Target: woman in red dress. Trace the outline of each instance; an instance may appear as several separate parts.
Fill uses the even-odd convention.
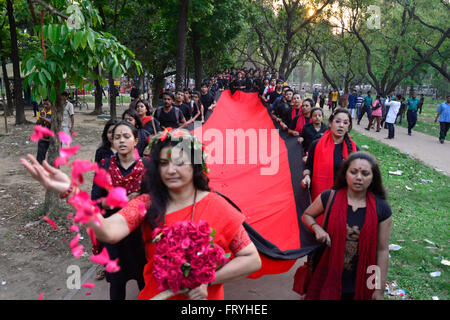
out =
[[[233,255],[233,259],[216,272],[216,280],[208,284],[203,284],[187,293],[174,296],[173,299],[223,299],[223,283],[243,278],[260,269],[261,263],[257,250],[242,225],[245,217],[223,198],[209,189],[207,176],[203,173],[206,165],[205,158],[201,153],[202,162],[198,164],[196,151],[202,152],[201,143],[187,131],[175,129],[172,133],[164,132],[157,135],[152,141],[157,141],[153,144],[150,162],[141,191],[143,194],[131,200],[125,208],[107,218],[97,214],[102,226],[100,227],[92,221],[86,225],[93,229],[97,238],[102,242],[115,243],[126,237],[134,230],[141,227],[146,249],[147,263],[144,269],[145,288],[139,293],[139,299],[150,299],[159,293],[158,286],[152,274],[155,244],[151,242],[152,231],[155,227],[184,220],[205,221],[216,230],[214,242]],[[44,161],[44,166],[40,166],[32,155],[28,155],[29,162],[23,158],[21,162],[34,178],[47,188],[64,195],[70,187],[70,178],[61,171],[50,166]],[[179,144],[181,135],[185,135],[190,142],[186,149]],[[139,205],[143,201],[148,209],[146,215],[141,215]],[[183,143],[187,140],[182,138]]]

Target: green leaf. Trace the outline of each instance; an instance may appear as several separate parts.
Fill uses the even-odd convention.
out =
[[[89,46],[91,50],[94,50],[95,44],[95,39],[94,32],[91,30],[90,29],[87,33],[87,41]]]
[[[26,63],[26,71],[30,72],[32,69],[34,65],[34,61],[35,62],[33,58],[30,58]]]
[[[50,95],[49,97],[52,103],[55,103],[56,101],[56,91],[53,85],[50,89]]]
[[[39,72],[38,75],[40,82],[42,86],[46,86],[46,82],[47,83],[45,75],[41,72]]]
[[[73,47],[76,51],[80,45],[84,35],[84,32],[80,30],[77,30],[75,36],[73,40]]]
[[[89,33],[85,31],[82,31],[83,37],[82,35],[81,43],[82,44],[80,44],[83,49],[85,49],[86,48],[88,35]]]
[[[46,85],[43,85],[39,86],[39,93],[42,98],[46,98],[47,96],[47,87]]]
[[[47,78],[49,82],[52,82],[52,78],[49,72],[45,69],[41,69],[41,72],[44,73]]]
[[[58,25],[52,25],[51,27],[51,31],[49,33],[49,37],[51,42],[56,43],[58,42],[59,38],[60,30],[60,26]]]
[[[55,73],[56,69],[56,63],[52,61],[47,60],[47,63],[51,72],[54,73]]]

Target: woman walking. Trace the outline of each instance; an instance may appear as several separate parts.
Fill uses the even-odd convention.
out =
[[[375,158],[367,152],[355,152],[349,156],[338,173],[333,189],[335,194],[331,201],[326,230],[316,222],[316,218],[323,214],[326,203],[331,195],[331,190],[324,190],[304,212],[302,220],[307,227],[314,232],[317,240],[327,245],[318,263],[308,287],[305,300],[383,300],[388,267],[390,233],[392,222],[392,213],[389,205],[386,201],[386,195],[382,182],[381,174]],[[375,282],[371,280],[375,271],[381,276],[375,278]]]

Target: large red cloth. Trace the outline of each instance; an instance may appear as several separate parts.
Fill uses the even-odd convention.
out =
[[[327,130],[317,143],[314,153],[313,172],[311,184],[311,197],[313,201],[324,191],[331,188],[334,183],[334,154],[335,144],[333,140],[331,131]],[[347,145],[344,138],[343,145],[343,159],[347,159],[348,155],[349,155]],[[350,138],[352,151],[353,153],[357,151],[356,145]]]
[[[297,210],[294,195],[288,158],[288,151],[285,144],[268,113],[258,97],[258,93],[245,93],[237,90],[232,96],[229,90],[223,91],[212,114],[206,123],[200,128],[196,128],[193,132],[206,146],[210,171],[209,175],[211,188],[225,195],[237,205],[245,216],[245,221],[266,239],[283,251],[301,248]],[[274,260],[260,253],[262,261],[262,268],[249,277],[256,278],[266,274],[274,274],[287,272],[297,260]],[[233,138],[233,132],[238,136]]]
[[[305,300],[340,300],[342,293],[342,276],[344,261],[347,231],[347,213],[348,209],[347,188],[337,190],[334,202],[330,210],[327,231],[330,236],[332,246],[326,248],[314,272],[307,291]],[[372,275],[366,271],[368,267],[376,264],[376,260],[378,236],[378,220],[375,197],[371,192],[368,192],[366,198],[366,214],[364,224],[361,230],[358,247],[358,255],[357,270],[355,286],[355,300],[371,300],[374,290],[367,287],[367,278]]]

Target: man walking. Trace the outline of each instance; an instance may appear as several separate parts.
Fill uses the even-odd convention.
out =
[[[439,140],[441,144],[443,144],[450,126],[450,94],[446,97],[447,101],[443,103],[439,106],[437,110],[437,114],[435,119],[435,123],[436,123],[438,118],[439,118],[440,124],[440,131]]]
[[[371,114],[371,110],[373,102],[373,98],[371,97],[371,93],[369,90],[366,97],[364,97],[363,104],[360,114],[359,113],[357,124],[359,125],[365,113],[367,113],[368,119],[370,122]]]
[[[419,100],[416,93],[414,92],[412,96],[408,99],[406,104],[407,108],[407,112],[408,130],[408,135],[411,136],[412,130],[412,128],[416,125],[417,119],[417,115]]]
[[[392,99],[388,97],[385,103],[385,106],[389,107],[389,110],[386,116],[385,124],[386,122],[388,129],[388,137],[385,139],[393,139],[395,135],[395,130],[394,125],[397,117],[397,113],[399,112],[401,104],[400,99],[401,101],[401,95],[398,95],[394,98],[393,96]]]
[[[68,101],[68,99],[69,95],[67,91],[65,91],[61,94],[64,106],[63,117],[62,126],[62,130],[66,133],[70,135],[72,135],[72,134],[74,130],[74,107],[72,103]],[[69,146],[64,144],[62,145],[64,148]]]

